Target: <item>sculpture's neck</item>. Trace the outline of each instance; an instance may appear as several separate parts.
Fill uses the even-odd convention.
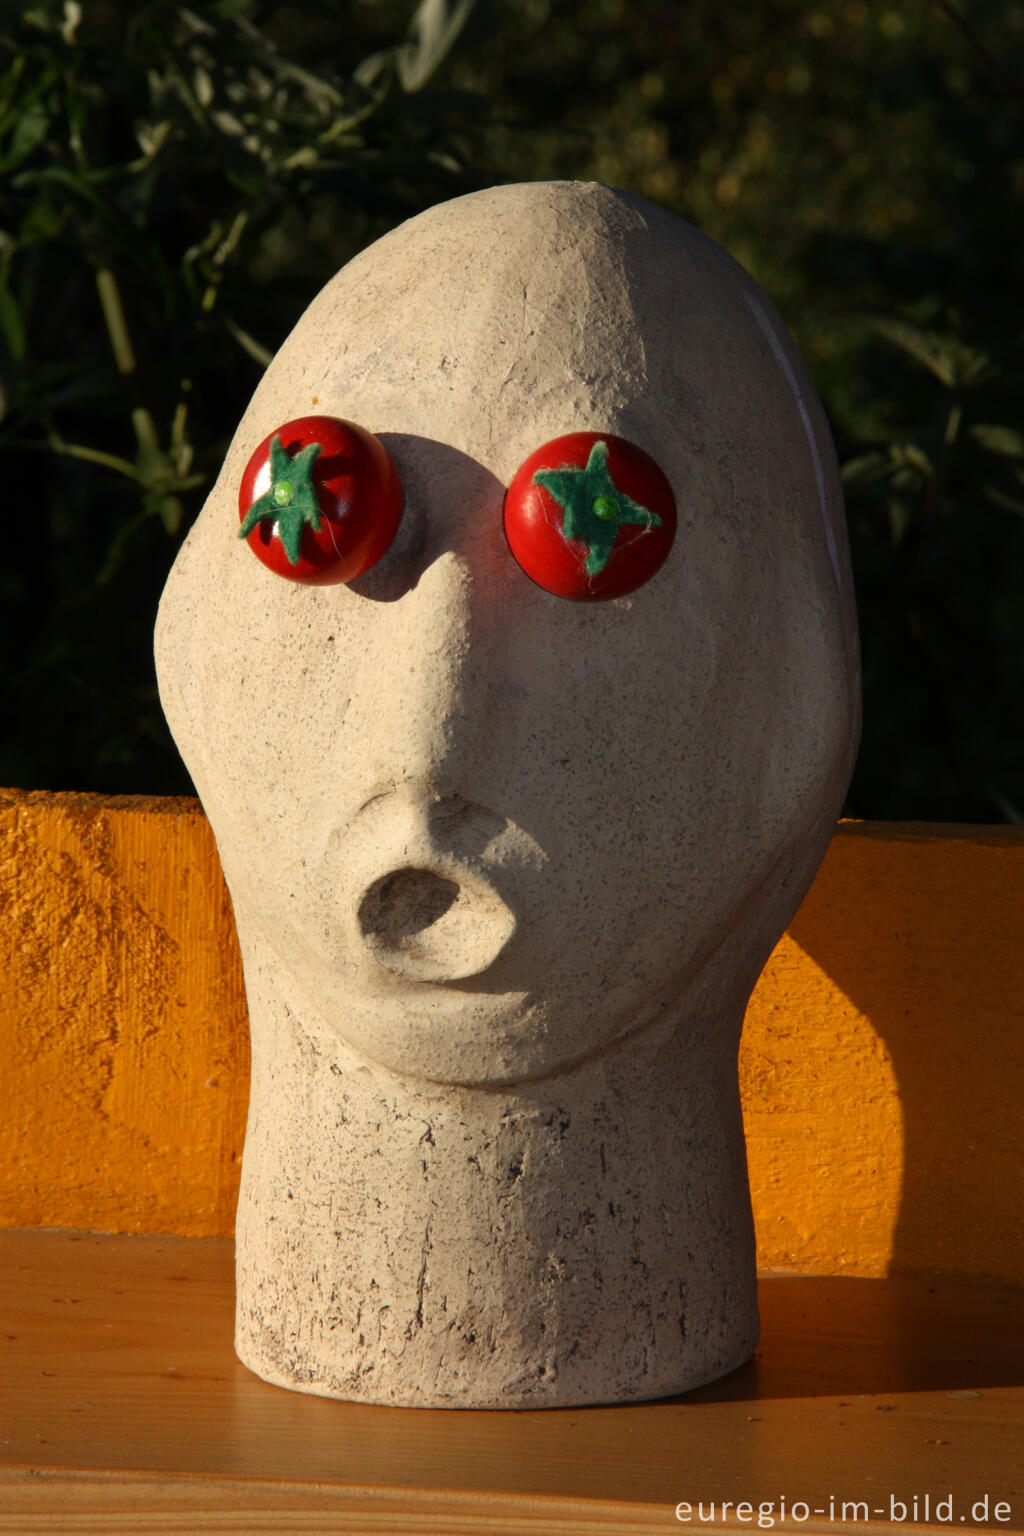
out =
[[[543,1081],[494,1090],[445,1087],[396,1077],[357,1058],[310,1009],[300,1017],[243,931],[253,1044],[253,1083],[238,1216],[238,1346],[242,1358],[267,1379],[372,1402],[513,1407],[652,1398],[719,1376],[749,1355],[756,1340],[752,1236],[735,1065],[738,1019],[712,1029],[698,1016],[653,1029],[573,1070]]]

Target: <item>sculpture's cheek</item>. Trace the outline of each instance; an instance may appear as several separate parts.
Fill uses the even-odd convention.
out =
[[[779,605],[779,578],[757,549],[722,553],[719,528],[690,528],[666,565],[639,593],[608,604],[572,605],[540,591],[517,571],[497,570],[474,548],[427,553],[390,601],[346,590],[302,590],[268,576],[249,558],[230,569],[215,623],[177,614],[193,656],[192,696],[214,705],[204,751],[189,762],[213,821],[231,891],[332,1029],[362,1054],[401,1072],[461,1081],[499,1081],[545,1074],[591,1054],[665,1010],[688,975],[728,932],[739,908],[802,825],[835,767],[830,733],[843,690],[819,617],[797,598],[801,572],[790,572],[793,598]]]

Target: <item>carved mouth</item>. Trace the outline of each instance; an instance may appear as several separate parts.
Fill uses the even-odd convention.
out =
[[[420,981],[439,982],[462,980],[486,970],[506,947],[517,927],[514,915],[490,884],[474,879],[456,879],[429,868],[406,867],[390,871],[367,887],[358,906],[357,919],[364,945],[375,962],[393,973]]]

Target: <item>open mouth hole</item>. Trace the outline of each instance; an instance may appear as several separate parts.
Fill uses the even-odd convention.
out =
[[[460,888],[457,883],[426,870],[409,868],[391,872],[372,884],[365,893],[358,910],[358,921],[365,940],[376,946],[402,950],[440,920],[458,900]]]
[[[372,883],[365,891],[357,909],[357,920],[365,948],[377,965],[397,975],[421,982],[449,982],[464,979],[486,970],[504,949],[517,927],[513,913],[488,882],[471,879],[464,883],[422,868],[408,867],[392,870]]]

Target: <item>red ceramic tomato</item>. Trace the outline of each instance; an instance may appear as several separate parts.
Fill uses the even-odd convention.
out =
[[[505,534],[514,559],[534,582],[557,596],[584,601],[608,600],[631,592],[648,580],[666,560],[675,536],[677,517],[674,495],[665,474],[646,452],[624,439],[607,433],[577,432],[556,438],[534,452],[519,468],[506,493],[504,509]]]
[[[239,492],[240,535],[268,568],[289,580],[322,585],[352,581],[372,567],[389,548],[402,518],[403,496],[397,470],[386,448],[375,436],[353,423],[327,416],[309,416],[285,423],[266,437],[253,453],[242,476]]]

